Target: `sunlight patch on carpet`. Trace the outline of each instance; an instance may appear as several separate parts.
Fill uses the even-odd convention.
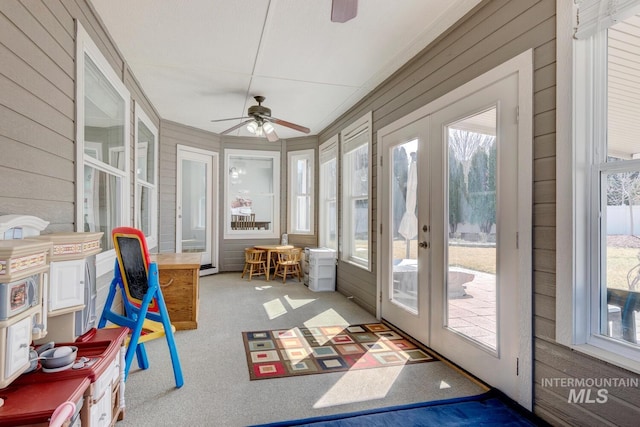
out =
[[[313,406],[314,409],[330,407],[385,398],[400,374],[404,366],[394,366],[389,368],[351,371],[346,372],[337,383],[332,386]]]

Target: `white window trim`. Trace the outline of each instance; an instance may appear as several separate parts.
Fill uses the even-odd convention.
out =
[[[591,297],[593,290],[588,283],[587,260],[589,256],[587,245],[587,233],[591,232],[587,214],[588,194],[586,170],[579,165],[587,161],[587,152],[577,145],[577,141],[592,142],[593,132],[607,131],[595,128],[589,131],[580,123],[588,123],[587,118],[592,112],[588,110],[591,100],[584,102],[585,94],[579,89],[592,83],[582,74],[576,72],[590,65],[576,62],[582,58],[594,60],[583,52],[592,51],[592,39],[577,41],[573,39],[576,26],[576,7],[574,3],[558,1],[557,8],[556,108],[556,183],[557,187],[556,216],[556,341],[580,352],[635,372],[640,372],[640,351],[637,347],[591,334],[593,305]]]
[[[346,183],[342,181],[342,198],[341,196],[342,208],[341,222],[342,228],[341,237],[339,246],[341,247],[341,260],[370,271],[372,262],[371,257],[372,247],[371,249],[372,233],[370,225],[372,216],[372,205],[371,201],[372,183],[372,112],[369,112],[344,129],[340,133],[341,159],[341,179],[344,180],[348,175],[344,173],[345,151],[350,141],[350,136],[358,134],[364,129],[368,134],[368,196],[369,200],[368,207],[368,256],[366,261],[355,258],[350,256],[353,243],[349,237],[352,236],[350,223],[351,219],[350,215],[345,215],[345,208],[348,202],[349,193],[345,191]]]
[[[330,161],[335,160],[336,164],[336,178],[334,192],[336,196],[336,211],[334,219],[337,227],[338,221],[339,200],[338,193],[338,185],[340,177],[338,163],[338,151],[339,137],[337,134],[319,146],[319,164],[318,168],[319,182],[319,197],[324,197],[327,193],[325,180],[322,175],[323,165]],[[322,247],[329,247],[338,251],[338,239],[336,235],[336,247],[329,246],[326,238],[328,230],[323,229],[327,222],[328,212],[324,200],[319,200],[320,207],[318,210],[318,233],[319,245]]]
[[[288,195],[289,199],[288,206],[288,234],[313,235],[315,231],[314,216],[315,211],[314,192],[315,184],[314,180],[315,172],[315,149],[292,151],[288,152]],[[295,201],[298,195],[297,190],[298,186],[296,182],[297,174],[294,168],[294,162],[301,158],[306,158],[311,166],[308,176],[310,192],[308,195],[310,198],[309,223],[309,230],[305,231],[297,230],[295,223],[295,219],[297,216],[297,204]]]
[[[151,249],[158,246],[158,218],[157,214],[158,210],[158,154],[159,150],[158,129],[149,117],[138,104],[134,104],[135,125],[134,129],[135,153],[134,167],[135,187],[135,212],[134,217],[137,222],[141,219],[138,217],[141,207],[137,205],[140,197],[138,193],[138,184],[150,189],[152,197],[151,198],[150,208],[152,213],[151,218],[151,235],[146,237],[148,248]],[[154,148],[152,154],[154,157],[154,170],[150,172],[153,176],[153,183],[139,179],[137,174],[139,134],[139,122],[142,122],[152,134],[154,138]]]
[[[130,163],[130,93],[115,71],[108,62],[81,24],[76,19],[76,90],[75,94],[76,104],[76,231],[80,232],[84,231],[82,226],[84,190],[84,164],[95,166],[92,159],[84,154],[84,83],[84,70],[85,66],[84,55],[88,55],[113,87],[124,100],[124,135],[129,139],[125,141],[125,165],[122,177],[123,181],[122,197],[120,209],[123,226],[131,224],[130,193],[131,182]],[[96,256],[96,275],[100,276],[113,270],[115,259],[115,249],[102,252]],[[101,167],[101,171],[109,169]]]
[[[224,171],[223,175],[224,191],[224,239],[257,239],[280,238],[280,151],[264,151],[237,149],[224,149]],[[269,230],[231,230],[230,226],[231,222],[230,212],[228,208],[230,203],[229,195],[229,159],[233,156],[245,156],[269,158],[273,160],[273,181],[274,197],[273,202],[274,204],[272,222]]]

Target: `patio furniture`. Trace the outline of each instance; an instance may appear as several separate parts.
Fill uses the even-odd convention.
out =
[[[249,280],[250,282],[253,275],[263,275],[267,276],[267,265],[266,252],[267,251],[253,248],[245,248],[245,263],[241,278],[245,278],[244,277],[248,270],[249,276]]]
[[[247,215],[232,215],[232,229],[243,230],[251,230],[255,228],[255,212]]]
[[[276,268],[274,273],[274,277],[279,276],[283,278],[283,283],[285,283],[286,279],[290,274],[293,277],[298,277],[299,282],[302,282],[301,275],[302,277],[300,264],[302,249],[300,248],[295,248],[291,249],[278,251],[278,260],[276,264]]]

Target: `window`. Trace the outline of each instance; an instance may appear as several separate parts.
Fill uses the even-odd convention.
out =
[[[77,204],[76,229],[80,231],[103,232],[102,243],[103,252],[97,256],[98,275],[112,269],[115,254],[110,234],[114,227],[130,224],[129,194],[130,120],[130,95],[122,82],[79,23],[77,27],[76,59],[77,145]]]
[[[226,185],[225,200],[225,238],[235,239],[254,238],[278,238],[280,231],[280,197],[280,153],[271,151],[237,150],[229,149],[225,152],[225,181]]]
[[[558,57],[573,57],[573,64],[563,64],[559,59],[558,80],[558,141],[573,141],[567,145],[559,145],[557,152],[558,194],[573,194],[573,197],[559,197],[557,203],[558,254],[556,279],[558,283],[556,333],[558,341],[600,358],[635,371],[640,372],[640,348],[635,320],[640,312],[640,145],[636,137],[640,132],[640,103],[633,91],[640,86],[640,17],[640,1],[622,1],[615,10],[600,6],[600,1],[586,0],[579,4],[577,11],[559,3],[558,22],[567,26],[569,17],[578,17],[574,39],[559,40]],[[563,92],[573,85],[573,101],[568,104],[563,101]],[[573,256],[574,266],[565,261]],[[574,164],[573,170],[560,165]]]
[[[370,205],[369,201],[370,187],[370,166],[371,124],[371,112],[340,133],[340,139],[342,143],[342,231],[343,240],[342,255],[343,260],[370,270]]]
[[[337,135],[319,146],[319,161],[320,165],[319,176],[319,225],[318,230],[320,246],[338,250],[338,234],[337,221],[338,217],[337,206],[338,176],[337,164],[338,146],[338,137]]]
[[[143,110],[136,105],[135,133],[136,149],[135,168],[136,172],[135,201],[135,226],[144,232],[149,248],[154,248],[158,245],[157,232],[157,174],[157,164],[158,150],[157,137],[158,133],[156,128]]]
[[[288,152],[288,167],[289,179],[288,188],[289,202],[288,206],[289,212],[289,223],[288,232],[292,234],[314,234],[313,214],[314,210],[314,184],[313,180],[314,172],[314,164],[315,158],[313,149],[307,150]]]

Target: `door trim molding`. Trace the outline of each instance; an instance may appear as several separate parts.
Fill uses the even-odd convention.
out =
[[[391,133],[439,110],[463,98],[468,94],[484,88],[505,77],[514,73],[518,73],[518,106],[519,110],[518,143],[518,217],[519,243],[518,270],[518,312],[523,314],[519,319],[518,329],[522,338],[519,343],[518,403],[527,409],[532,410],[533,378],[532,350],[533,346],[532,271],[532,245],[533,175],[533,49],[528,49],[520,54],[447,93],[377,131],[377,143],[380,147],[383,138]],[[377,250],[376,317],[381,318],[381,305],[379,296],[382,292],[381,273],[381,251]],[[377,231],[379,234],[382,223],[381,215],[377,215]],[[381,197],[377,197],[377,212],[382,210]],[[378,188],[381,184],[382,174],[377,172]]]
[[[206,150],[181,144],[176,144],[176,191],[175,208],[175,230],[174,234],[175,240],[175,247],[177,250],[178,244],[178,228],[179,220],[177,207],[181,197],[181,189],[178,185],[180,178],[178,171],[180,167],[180,153],[183,152],[207,156],[211,157],[212,165],[211,178],[219,183],[220,178],[219,173],[219,159],[220,153],[215,151]],[[211,188],[211,237],[211,264],[215,267],[213,273],[219,272],[219,215],[219,185],[212,185]]]

